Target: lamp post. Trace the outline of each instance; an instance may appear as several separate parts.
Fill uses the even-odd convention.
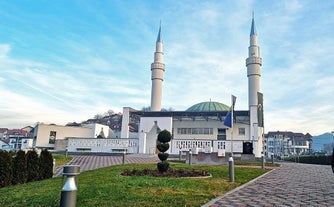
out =
[[[80,166],[76,165],[65,165],[63,169],[63,176],[66,176],[66,181],[62,189],[61,194],[60,207],[76,207],[77,191],[77,187],[75,181],[75,176],[80,174]]]

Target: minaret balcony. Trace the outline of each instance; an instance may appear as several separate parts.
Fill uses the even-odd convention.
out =
[[[246,66],[250,65],[251,64],[260,64],[258,65],[262,66],[262,58],[260,57],[250,57],[246,59]]]
[[[165,69],[165,64],[163,63],[155,62],[151,64],[151,69],[156,69],[154,68],[161,69]]]

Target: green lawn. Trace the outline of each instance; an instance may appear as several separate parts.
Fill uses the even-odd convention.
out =
[[[71,162],[72,156],[67,156],[60,154],[52,154],[54,160],[55,158],[56,160],[56,166],[61,166],[69,162],[70,160]]]
[[[268,171],[257,168],[241,168],[235,167],[235,183],[229,183],[228,166],[202,166],[172,163],[171,168],[189,168],[207,170],[212,174],[212,178],[161,178],[146,176],[140,176],[124,177],[119,174],[125,169],[135,169],[156,168],[156,164],[133,164],[112,166],[95,170],[83,172],[78,177],[77,207],[105,207],[110,206],[114,207],[121,206],[141,207],[158,206],[178,207],[183,206],[199,206],[207,202],[216,197],[221,195],[234,188],[251,180]],[[64,180],[60,177],[50,179],[21,185],[0,188],[0,194],[2,198],[0,201],[0,206],[12,207],[15,206],[28,206],[35,207],[44,206],[46,207],[59,206],[61,190]]]

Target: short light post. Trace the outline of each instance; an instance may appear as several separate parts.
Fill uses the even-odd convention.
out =
[[[183,159],[182,158],[182,152],[183,151],[179,150],[179,160]]]
[[[56,165],[56,159],[53,159],[53,173],[55,173]]]
[[[229,182],[234,182],[234,162],[233,158],[232,153],[230,153],[229,158]]]
[[[271,156],[272,160],[272,164],[274,164],[274,153],[272,153]]]
[[[66,181],[63,187],[61,192],[60,207],[76,207],[77,193],[77,187],[75,181],[75,176],[80,174],[80,166],[76,165],[65,165],[63,169],[63,176],[66,176]]]
[[[126,150],[124,150],[123,152],[122,161],[123,166],[125,164],[125,160]]]
[[[263,153],[261,155],[261,168],[264,169],[265,167],[265,161]]]
[[[192,152],[190,148],[189,150],[189,165],[193,164],[192,163]]]
[[[69,156],[68,155],[68,147],[66,145],[65,153],[65,157]]]

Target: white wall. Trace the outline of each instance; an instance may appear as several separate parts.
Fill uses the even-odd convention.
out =
[[[141,117],[140,121],[139,132],[139,153],[144,153],[148,154],[154,152],[155,152],[157,135],[157,129],[158,127],[161,131],[163,130],[167,130],[172,133],[172,117]]]
[[[35,147],[48,147],[52,148],[56,145],[52,144],[49,144],[50,132],[55,130],[56,134],[56,139],[64,139],[68,137],[89,138],[91,138],[92,131],[90,128],[84,127],[61,126],[59,125],[50,125],[40,124],[36,126],[35,131],[34,137],[36,137],[35,143]]]

